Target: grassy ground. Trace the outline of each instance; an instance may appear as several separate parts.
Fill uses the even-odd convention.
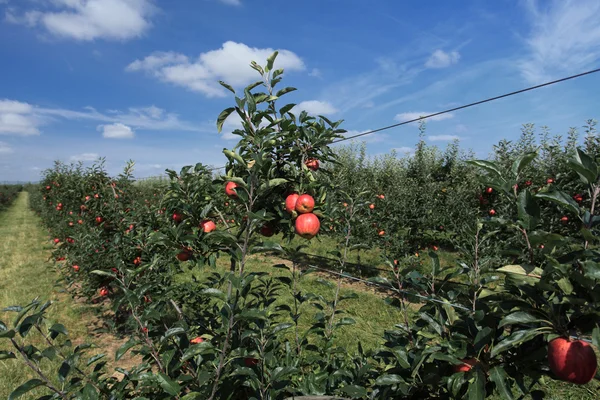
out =
[[[58,276],[49,260],[51,245],[48,237],[39,220],[28,206],[28,192],[22,192],[14,204],[7,210],[0,214],[0,310],[12,305],[26,305],[38,296],[43,300],[52,299],[55,303],[49,310],[49,318],[66,326],[74,343],[89,341],[90,327],[97,322],[94,311],[85,305],[76,303],[68,296],[60,292],[60,288],[55,285]],[[20,359],[0,360],[0,399],[6,399],[12,390],[34,376]],[[39,345],[43,344],[41,336],[32,334],[28,336],[28,343]],[[8,324],[14,318],[15,314],[0,311],[0,319]],[[44,392],[32,391],[30,396],[21,397],[25,399],[38,397]],[[47,371],[54,366],[45,361],[41,366]],[[6,342],[0,342],[0,349],[4,349]]]

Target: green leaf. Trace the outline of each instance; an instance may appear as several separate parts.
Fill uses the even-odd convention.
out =
[[[8,351],[0,350],[0,360],[3,360],[16,358],[15,354],[12,352]]]
[[[103,353],[99,353],[101,354],[93,355],[95,356],[89,358],[86,364],[89,366],[99,360],[105,357],[105,354]]]
[[[201,343],[193,345],[186,349],[182,357],[181,361],[184,362],[200,354],[210,354],[214,352],[214,346],[209,342],[206,341]]]
[[[203,289],[200,293],[208,296],[217,298],[223,301],[227,301],[227,297],[225,293],[218,289],[214,288],[206,288],[208,289]]]
[[[577,149],[574,159],[567,161],[569,166],[579,174],[581,181],[589,185],[597,182],[598,178],[598,167],[594,160],[590,157],[581,149]]]
[[[267,59],[267,63],[265,71],[267,72],[272,70],[273,68],[274,62],[278,54],[278,51],[274,51]]]
[[[49,330],[51,333],[51,338],[54,339],[60,334],[62,334],[66,336],[68,335],[68,332],[65,326],[59,323],[54,323]]]
[[[569,279],[567,277],[563,277],[556,282],[561,290],[567,295],[571,294],[573,291],[573,286]]]
[[[502,398],[510,400],[514,398],[510,389],[507,383],[508,376],[505,371],[501,366],[496,366],[489,371],[490,380],[495,383],[496,387]]]
[[[485,386],[486,380],[483,371],[478,369],[475,372],[473,379],[470,381],[468,389],[467,394],[469,400],[482,400],[486,398]]]
[[[521,311],[517,311],[508,315],[501,320],[498,326],[499,328],[503,327],[507,325],[520,324],[528,324],[538,322],[542,319],[537,318],[526,312]]]
[[[14,337],[16,333],[13,328],[9,330],[0,330],[0,338],[6,338],[10,339],[14,338]]]
[[[197,392],[192,392],[194,393],[189,393],[182,397],[181,400],[196,400],[203,399],[205,396],[205,394]]]
[[[20,397],[30,391],[40,386],[44,386],[44,382],[38,379],[31,379],[23,384],[17,388],[8,396],[8,400],[11,400],[16,399]]]
[[[497,177],[501,177],[501,172],[496,163],[484,160],[468,160],[467,163],[484,169],[491,174],[496,176]]]
[[[131,337],[128,341],[119,347],[115,354],[115,361],[117,361],[121,359],[131,348],[138,344],[138,341],[132,338]]]
[[[592,341],[594,345],[596,348],[600,348],[600,327],[596,326],[593,330],[592,335]]]
[[[247,89],[245,89],[245,96],[247,104],[248,114],[253,115],[256,111],[256,102],[254,97],[252,93]]]
[[[521,171],[525,168],[534,160],[537,155],[537,152],[528,152],[516,158],[512,166],[512,172],[515,177],[519,175]]]
[[[235,107],[230,107],[221,112],[217,119],[217,127],[219,134],[222,130],[222,128],[225,121],[230,115],[232,113],[235,111]]]
[[[89,273],[101,276],[105,276],[113,278],[116,278],[116,276],[114,273],[100,270],[94,270]]]
[[[375,382],[375,385],[384,386],[389,385],[393,385],[405,382],[401,376],[394,374],[385,374],[378,377]]]
[[[158,381],[161,387],[169,394],[173,396],[178,396],[181,390],[181,388],[179,384],[174,381],[166,375],[160,372],[157,376]]]
[[[242,312],[237,315],[238,319],[251,319],[266,320],[268,319],[265,312],[263,310],[255,309],[244,309]]]
[[[298,90],[297,89],[293,87],[287,87],[280,90],[276,93],[276,96],[279,97],[287,93],[294,91]]]
[[[523,227],[528,230],[533,230],[537,225],[539,221],[540,217],[540,209],[535,199],[531,194],[529,190],[523,190],[518,196],[518,214],[519,218],[522,223]]]
[[[521,330],[514,332],[509,336],[504,339],[495,346],[494,347],[491,352],[491,357],[494,357],[499,354],[514,347],[518,346],[525,342],[530,340],[541,333],[535,330]]]
[[[165,339],[170,337],[178,335],[183,334],[185,333],[185,329],[181,327],[173,327],[175,328],[171,328],[166,331],[164,337]]]
[[[274,178],[260,185],[259,190],[260,191],[262,191],[268,188],[273,188],[284,184],[288,182],[288,180],[284,178]]]
[[[579,215],[580,211],[579,205],[568,195],[561,191],[554,191],[552,192],[540,192],[535,195],[536,198],[543,199],[553,202],[561,206],[574,214]]]
[[[291,323],[280,323],[273,328],[271,332],[273,334],[275,334],[281,331],[291,328],[294,325]]]
[[[353,398],[363,398],[367,396],[367,391],[364,387],[356,385],[349,385],[342,388],[341,387],[341,391],[347,395]]]
[[[233,87],[226,83],[220,80],[219,79],[219,84],[224,87],[230,91],[234,94],[235,94],[235,89],[234,91]]]
[[[483,329],[478,332],[475,338],[474,345],[475,352],[479,354],[480,350],[484,348],[486,344],[489,344],[492,338],[494,330],[489,327],[484,327]]]

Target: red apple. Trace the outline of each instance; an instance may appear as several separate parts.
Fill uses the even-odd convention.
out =
[[[95,218],[95,220],[97,224],[101,224],[103,222],[103,218],[99,216]]]
[[[176,223],[180,223],[183,219],[183,218],[182,214],[175,212],[174,212],[172,216],[173,221]]]
[[[188,250],[184,250],[179,253],[176,256],[178,260],[183,262],[188,261],[191,257],[191,252],[187,251]]]
[[[369,207],[372,211],[375,207],[375,205],[374,204],[370,204]]]
[[[493,192],[493,188],[489,187],[486,188],[486,193],[489,194],[491,194]]]
[[[298,235],[302,237],[307,239],[311,239],[318,234],[320,227],[320,222],[318,218],[315,214],[311,213],[305,213],[307,214],[302,214],[296,219],[295,224],[295,230]]]
[[[554,183],[554,179],[552,178],[548,178],[546,182],[548,183],[546,184],[550,184]]]
[[[142,262],[141,257],[136,257],[133,261],[133,262],[135,266],[139,266],[141,263]]]
[[[104,297],[108,295],[109,294],[109,290],[105,287],[104,287],[102,288],[101,288],[99,292],[100,296]]]
[[[382,230],[378,232],[379,236],[381,236],[385,235],[385,231],[383,230]]]
[[[257,359],[248,357],[244,359],[244,362],[247,367],[251,367],[256,365],[258,364],[258,360]]]
[[[208,233],[213,231],[216,230],[216,224],[211,220],[203,220],[200,224],[200,228],[202,228],[205,233]]]
[[[530,186],[532,185],[532,181],[531,180],[527,180],[525,183],[526,186]]]
[[[490,216],[494,216],[496,213],[497,212],[493,209],[491,209],[490,211],[489,209],[489,214]]]
[[[319,169],[319,162],[318,160],[314,158],[311,158],[306,160],[305,164],[310,170],[315,171]]]
[[[477,360],[473,358],[468,358],[470,359],[463,359],[463,364],[453,366],[453,370],[455,373],[460,372],[467,372],[471,370],[472,366],[476,365],[478,362]]]
[[[231,181],[226,183],[225,188],[226,195],[232,198],[234,198],[238,197],[238,196],[235,190],[234,190],[238,185],[234,182]]]
[[[262,226],[260,230],[261,235],[268,237],[270,237],[274,235],[274,230],[272,226],[268,224],[266,224]]]
[[[597,368],[597,359],[593,348],[586,342],[579,340],[572,341],[566,338],[556,338],[549,343],[548,348],[548,358],[549,366],[552,371],[559,379],[578,384],[585,384],[589,382],[594,378]]]
[[[55,238],[54,241],[55,245],[56,244],[60,243],[60,239],[59,238]]]
[[[304,195],[299,196],[296,203],[295,208],[296,211],[301,214],[310,213],[313,211],[315,203],[313,197],[307,194],[302,194]]]
[[[285,202],[285,207],[287,212],[291,214],[295,209],[297,201],[299,197],[299,194],[295,193],[291,193],[293,194],[288,195]]]
[[[78,265],[73,265],[73,267],[72,267],[75,272],[79,272],[80,268]]]
[[[203,342],[204,341],[203,338],[199,337],[197,337],[193,339],[189,342],[193,344],[198,344]]]

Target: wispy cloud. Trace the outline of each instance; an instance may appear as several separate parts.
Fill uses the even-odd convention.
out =
[[[0,154],[6,154],[13,153],[13,149],[6,143],[4,142],[0,142]]]
[[[292,113],[297,114],[301,112],[301,111],[305,111],[309,114],[314,115],[327,115],[335,113],[339,111],[330,103],[326,101],[312,100],[304,101],[298,104],[292,109]]]
[[[441,68],[445,68],[458,63],[460,58],[460,54],[456,51],[446,52],[439,49],[435,50],[427,60],[424,67],[437,69]]]
[[[78,162],[80,161],[85,162],[89,162],[97,160],[100,157],[99,154],[93,153],[81,153],[83,154],[74,155],[70,157],[70,161],[74,162]]]
[[[447,135],[435,135],[427,136],[427,139],[430,141],[451,141],[458,140],[462,139],[459,136],[455,135],[449,135],[445,134]]]
[[[240,0],[217,0],[220,2],[227,5],[237,6],[241,6],[242,4]]]
[[[143,71],[164,82],[183,87],[189,90],[202,93],[208,97],[223,97],[227,95],[226,90],[218,84],[218,80],[222,80],[235,87],[241,87],[257,79],[257,72],[248,67],[252,60],[262,65],[275,50],[271,48],[253,48],[241,43],[228,41],[219,49],[201,53],[195,60],[191,60],[185,55],[173,52],[156,52],[142,59],[135,60],[126,67],[126,71],[132,72]],[[300,57],[291,51],[281,49],[274,64],[279,68],[283,68],[287,71],[297,71],[306,69],[304,63]]]
[[[86,107],[80,110],[41,107],[14,100],[5,99],[0,101],[0,134],[9,134],[22,136],[33,135],[40,135],[40,127],[52,123],[55,119],[78,120],[87,120],[103,122],[103,126],[110,126],[107,124],[119,124],[129,127],[150,130],[188,131],[209,132],[214,132],[214,128],[210,129],[206,126],[193,124],[193,123],[181,120],[177,114],[168,112],[155,106],[130,108],[126,111],[113,110],[103,113],[91,107]]]
[[[6,11],[5,20],[11,23],[24,25],[30,27],[41,27],[47,32],[56,37],[87,41],[98,39],[117,40],[124,41],[142,36],[152,25],[150,19],[157,9],[152,0],[54,0],[49,2],[45,2],[43,10],[33,9],[17,12],[12,9]]]
[[[531,24],[531,29],[524,41],[530,53],[518,63],[523,78],[528,82],[534,84],[553,79],[561,74],[581,72],[594,66],[600,61],[600,3],[596,0],[561,0],[543,1],[527,0],[526,5],[527,15]]]

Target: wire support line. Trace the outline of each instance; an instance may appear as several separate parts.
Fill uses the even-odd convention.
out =
[[[356,138],[404,125],[426,119],[467,108],[505,98],[555,84],[595,73],[600,72],[600,68],[590,70],[585,72],[555,80],[507,93],[471,103],[441,111],[391,125],[336,140],[331,143],[337,143]]]
[[[387,286],[353,276],[349,274],[341,272],[338,272],[312,265],[308,265],[308,267],[339,276],[344,278],[349,279],[369,285],[377,286],[385,289],[410,296],[413,296],[421,299],[425,301],[434,302],[444,305],[448,305],[460,309],[465,310],[471,313],[474,311],[469,308],[462,305],[451,303],[444,301],[431,297],[425,296],[412,292],[407,291],[389,286]]]

